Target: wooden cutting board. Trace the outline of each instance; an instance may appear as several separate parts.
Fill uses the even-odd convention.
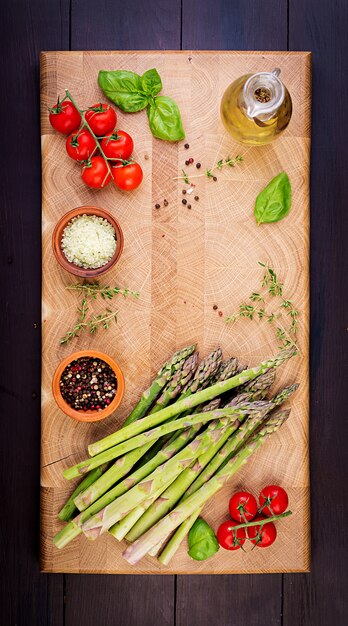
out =
[[[41,55],[42,195],[43,279],[42,290],[42,342],[41,567],[43,572],[120,573],[243,573],[309,571],[310,554],[308,430],[309,206],[310,92],[311,60],[310,53],[270,52],[46,52]],[[52,537],[62,526],[56,515],[75,485],[63,479],[62,470],[87,457],[87,444],[114,431],[123,421],[160,366],[177,348],[196,341],[202,357],[219,344],[226,358],[234,355],[251,365],[277,352],[277,343],[269,324],[244,320],[231,327],[223,322],[260,283],[259,260],[269,262],[283,280],[287,297],[294,299],[301,312],[299,338],[302,354],[278,369],[277,387],[298,380],[301,388],[291,402],[292,412],[289,421],[256,453],[245,468],[205,508],[204,517],[215,529],[226,519],[229,495],[241,486],[257,494],[264,485],[275,482],[287,487],[293,516],[278,524],[278,541],[269,549],[230,553],[223,550],[203,563],[189,559],[185,542],[168,568],[149,556],[133,568],[121,557],[124,546],[107,534],[94,543],[81,536],[60,551],[53,546]],[[96,83],[99,69],[127,69],[141,73],[156,66],[163,80],[163,93],[174,98],[181,109],[189,150],[181,144],[171,144],[152,138],[145,113],[129,114],[118,112],[119,127],[130,132],[135,141],[135,154],[144,171],[144,183],[134,193],[122,194],[112,185],[98,192],[85,187],[80,178],[80,168],[65,153],[65,138],[55,133],[48,123],[47,109],[67,87],[83,109],[104,98]],[[106,209],[117,217],[125,233],[125,249],[120,262],[101,282],[141,291],[140,300],[120,298],[111,305],[119,308],[119,324],[94,336],[84,335],[61,348],[58,340],[74,324],[79,298],[64,288],[75,280],[57,265],[51,249],[52,230],[60,217],[71,208],[94,204]],[[281,76],[293,98],[293,119],[282,137],[267,147],[248,147],[237,144],[226,133],[219,117],[219,104],[224,90],[237,77],[245,73],[270,70],[281,67]],[[126,385],[125,399],[116,414],[100,424],[86,425],[67,418],[57,407],[51,394],[51,380],[58,362],[74,350],[94,347],[113,355],[124,370]],[[252,215],[255,198],[259,191],[282,169],[290,175],[293,193],[291,214],[280,223],[257,226]],[[245,162],[220,173],[215,183],[203,177],[198,179],[191,211],[182,204],[182,181],[173,181],[189,156],[208,168],[220,158],[242,154]],[[103,303],[96,302],[93,309],[100,311]],[[198,173],[192,165],[189,172]]]

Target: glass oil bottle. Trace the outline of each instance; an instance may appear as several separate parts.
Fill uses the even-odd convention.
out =
[[[279,77],[280,69],[277,68],[271,72],[262,72],[244,75],[233,82],[224,93],[221,103],[221,114],[222,120],[228,132],[238,141],[250,145],[260,145],[269,143],[283,132],[290,122],[292,111],[292,101],[288,91]]]

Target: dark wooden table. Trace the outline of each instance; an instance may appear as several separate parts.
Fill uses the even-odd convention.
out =
[[[346,400],[348,352],[347,348],[348,142],[348,5],[346,0],[131,0],[3,0],[0,7],[1,85],[0,113],[1,141],[1,261],[2,265],[1,318],[2,338],[0,391],[2,396],[1,427],[1,595],[0,612],[4,626],[206,626],[266,626],[280,624],[287,626],[342,626],[348,622],[347,509],[348,426]],[[311,50],[313,54],[313,91],[311,197],[311,439],[312,573],[308,575],[209,576],[205,577],[41,575],[38,566],[40,406],[40,228],[39,50],[118,49],[181,49]]]

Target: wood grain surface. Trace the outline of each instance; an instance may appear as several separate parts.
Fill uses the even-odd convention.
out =
[[[308,283],[310,100],[310,55],[306,53],[272,53],[204,52],[157,52],[107,52],[43,53],[41,59],[41,97],[43,204],[43,331],[41,516],[41,564],[43,571],[126,573],[203,573],[308,571],[309,562],[308,393]],[[295,299],[301,312],[299,337],[302,355],[280,368],[276,386],[297,380],[301,386],[292,403],[291,420],[220,494],[207,504],[203,515],[215,528],[225,517],[229,492],[243,484],[258,492],[269,480],[286,484],[294,510],[293,517],[282,524],[275,549],[231,556],[227,552],[200,564],[187,557],[185,542],[167,569],[148,556],[134,569],[121,556],[123,547],[108,535],[92,545],[81,536],[60,552],[52,545],[52,537],[61,526],[56,514],[74,486],[62,478],[62,470],[85,457],[87,444],[118,428],[161,364],[177,348],[194,341],[203,357],[215,346],[220,345],[226,357],[234,355],[252,365],[278,350],[271,326],[243,321],[232,327],[225,324],[224,317],[237,309],[240,302],[261,283],[258,260],[269,262],[283,279],[287,296]],[[119,114],[119,127],[129,130],[135,140],[135,154],[144,169],[144,182],[136,192],[124,195],[111,186],[99,192],[88,189],[80,180],[80,168],[65,155],[64,137],[57,135],[48,124],[47,107],[67,86],[82,107],[101,98],[96,79],[99,69],[125,68],[141,73],[156,66],[163,80],[163,91],[175,98],[181,109],[190,151],[181,144],[168,144],[152,138],[143,112],[132,115]],[[63,348],[58,340],[74,322],[79,298],[64,289],[73,278],[58,267],[51,250],[51,235],[56,222],[69,208],[93,203],[114,213],[124,230],[125,248],[121,261],[102,281],[140,291],[139,301],[118,299],[119,319],[118,326],[94,336],[83,335]],[[253,148],[238,145],[225,132],[219,117],[219,104],[222,94],[233,78],[256,70],[270,70],[280,65],[283,79],[293,96],[294,114],[289,128],[279,140],[268,146]],[[93,346],[114,356],[125,372],[126,394],[121,408],[109,419],[97,425],[76,424],[59,411],[51,395],[51,379],[58,362],[75,349]],[[252,215],[255,196],[272,177],[284,169],[290,176],[293,192],[291,217],[278,224],[257,227]],[[207,168],[220,158],[241,153],[245,162],[233,169],[219,173],[217,182],[197,178],[195,191],[201,199],[189,210],[181,204],[183,183],[174,179],[190,153]],[[158,201],[161,205],[160,211],[153,208]],[[223,315],[213,309],[215,303]],[[294,548],[292,537],[298,537]]]
[[[343,408],[346,402],[345,370],[347,362],[347,293],[345,289],[347,257],[347,125],[342,124],[348,113],[348,56],[344,53],[347,36],[348,5],[344,0],[328,3],[323,0],[269,0],[266,11],[264,0],[216,1],[213,10],[210,0],[153,0],[125,3],[118,0],[62,0],[58,3],[51,0],[3,0],[0,24],[2,59],[2,85],[8,97],[1,100],[3,150],[0,154],[3,169],[12,164],[3,182],[1,216],[3,306],[0,312],[5,350],[0,361],[2,418],[0,424],[2,451],[0,462],[1,485],[4,502],[1,518],[2,536],[0,590],[2,622],[15,626],[76,626],[77,620],[87,626],[197,626],[266,626],[310,626],[345,625],[348,612],[346,506],[339,498],[347,492],[346,472],[348,423]],[[131,576],[38,574],[40,406],[40,351],[41,205],[39,118],[39,50],[114,49],[180,49],[312,50],[313,60],[312,137],[311,146],[311,349],[310,370],[311,392],[311,574],[217,576]],[[8,106],[8,98],[16,104],[16,127],[22,142],[13,141],[13,108]],[[339,85],[339,92],[332,88],[334,79]],[[21,80],[17,80],[19,63]]]

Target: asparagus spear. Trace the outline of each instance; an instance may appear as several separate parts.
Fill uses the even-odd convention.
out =
[[[83,525],[83,530],[88,537],[94,539],[106,531],[135,507],[149,497],[164,484],[174,481],[176,477],[215,441],[220,436],[220,430],[225,428],[230,420],[227,414],[220,410],[215,411],[216,417],[212,427],[202,433],[171,459],[159,467],[144,480],[136,485],[125,494],[94,516]],[[251,403],[243,408],[224,409],[228,412],[233,411],[231,417],[243,419],[245,413],[253,414],[261,410],[261,403]],[[219,418],[220,424],[216,425]],[[256,410],[254,404],[258,405]],[[207,414],[200,414],[202,417]]]
[[[179,369],[182,362],[184,360],[194,352],[196,347],[195,345],[192,345],[175,352],[171,359],[164,363],[150,387],[145,391],[143,393],[140,400],[128,417],[124,422],[124,426],[127,426],[133,422],[143,417],[156,399],[175,372]]]
[[[155,500],[160,497],[164,490],[162,486],[158,491],[154,493],[151,497],[147,499],[141,504],[136,507],[122,519],[111,527],[108,532],[115,538],[120,541],[124,538],[129,530],[135,525],[138,520]]]
[[[281,351],[276,357],[264,361],[257,366],[243,371],[229,379],[215,384],[209,387],[196,392],[190,396],[178,401],[153,415],[144,418],[128,426],[89,446],[89,452],[92,456],[98,454],[103,451],[167,420],[183,412],[193,408],[214,398],[255,378],[269,369],[276,367],[294,355],[296,351],[294,347]]]
[[[213,378],[220,369],[222,358],[222,353],[221,348],[217,348],[210,353],[200,364],[192,380],[182,387],[179,400],[182,400],[198,390],[207,387],[211,383]],[[144,457],[144,462],[146,462],[152,458],[167,442],[170,438],[170,436],[163,436],[156,442]],[[184,413],[176,415],[174,419],[188,415],[191,411],[185,411]],[[201,412],[198,408],[196,413]]]
[[[179,430],[190,427],[195,424],[202,424],[206,422],[224,417],[236,417],[253,410],[253,403],[246,403],[240,407],[227,407],[223,409],[194,414],[187,417],[183,417],[177,420],[162,424],[146,432],[144,432],[105,451],[94,457],[88,459],[64,471],[65,478],[71,479],[88,472],[98,466],[115,458],[123,456],[128,452],[156,440],[163,435]]]
[[[257,423],[251,418],[246,422],[246,426],[241,427],[232,441],[227,441],[225,445],[220,449],[210,462],[203,470],[192,485],[187,489],[186,496],[187,496],[193,493],[212,477],[219,469],[225,463],[236,453],[237,447],[233,444],[238,444],[238,438],[250,435],[253,429],[257,427]],[[295,392],[299,385],[292,385],[285,388],[272,399],[273,406],[278,406],[284,402]],[[248,433],[243,433],[244,427],[248,427]],[[260,390],[254,392],[257,394]],[[242,393],[240,397],[245,396]]]
[[[205,357],[199,365],[192,382],[188,383],[184,389],[180,399],[187,397],[197,392],[198,390],[206,388],[213,377],[219,372],[222,361],[222,352],[221,348],[217,348],[210,353],[207,357]]]
[[[79,511],[83,511],[105,493],[115,484],[129,473],[136,463],[142,456],[146,450],[148,450],[151,444],[147,444],[149,445],[136,448],[119,457],[115,463],[101,476],[92,484],[74,498],[74,504]],[[91,472],[87,473],[88,478]]]
[[[267,437],[277,430],[284,422],[287,418],[290,411],[283,410],[275,413],[273,415],[267,423],[255,436],[248,440],[246,444],[235,457],[212,478],[197,491],[179,504],[175,509],[168,514],[134,543],[127,548],[123,555],[126,560],[131,564],[135,564],[162,540],[166,538],[170,532],[174,530],[191,515],[194,513],[222,488],[225,482],[233,476],[248,460],[253,453],[266,441]]]
[[[158,557],[159,562],[164,565],[168,565],[168,564],[175,554],[180,546],[185,537],[187,536],[192,526],[201,513],[203,506],[189,516],[176,530],[165,546],[161,553]],[[157,554],[161,547],[165,541],[165,539],[161,544],[157,544]]]
[[[68,499],[63,507],[58,514],[59,519],[63,521],[68,521],[77,513],[77,509],[74,500],[78,495],[86,489],[93,483],[107,470],[108,464],[104,464],[96,468],[89,473],[79,484]]]
[[[236,357],[232,357],[221,364],[220,368],[213,378],[212,383],[221,382],[230,378],[237,373],[238,367],[238,361]]]
[[[236,419],[223,430],[220,435],[210,447],[203,454],[199,456],[196,462],[185,469],[169,486],[162,494],[160,498],[153,503],[139,520],[133,527],[127,535],[127,540],[132,542],[137,539],[152,526],[169,512],[192,484],[204,468],[206,467],[230,436],[236,431],[240,424],[240,420]],[[265,416],[274,406],[272,403],[267,403],[261,402],[260,411],[254,414],[254,421],[262,420]]]
[[[63,547],[82,532],[81,525],[96,513],[122,495],[130,488],[139,482],[160,465],[169,459],[191,441],[194,439],[201,425],[197,424],[192,427],[180,433],[173,442],[170,443],[158,453],[154,459],[145,466],[143,466],[131,474],[102,496],[81,513],[69,524],[62,529],[53,539],[56,547],[61,548]]]
[[[271,387],[274,383],[276,375],[276,369],[269,369],[264,373],[259,376],[255,379],[250,381],[243,386],[242,392],[251,392],[249,391],[255,392],[258,390],[263,390]]]
[[[172,378],[168,382],[161,395],[157,400],[150,412],[151,414],[156,412],[167,406],[170,402],[181,394],[183,389],[187,386],[194,377],[198,364],[198,354],[195,353],[188,357],[183,364],[182,368],[176,372]]]

